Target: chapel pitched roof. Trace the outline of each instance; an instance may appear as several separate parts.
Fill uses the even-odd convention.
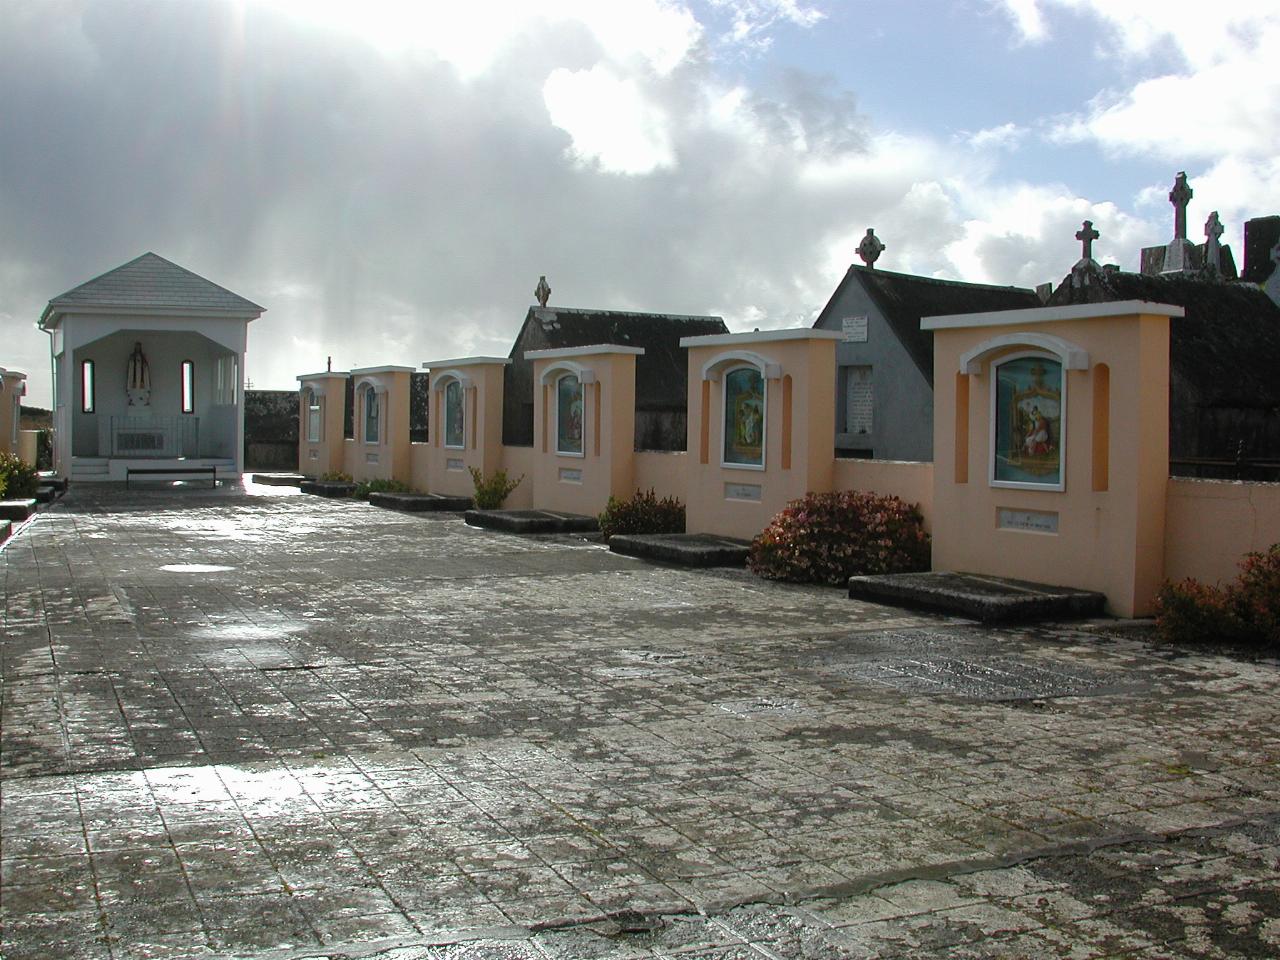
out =
[[[823,326],[835,309],[847,284],[860,281],[928,383],[933,383],[933,332],[920,329],[921,317],[1030,308],[1041,305],[1036,293],[1030,289],[952,281],[875,269],[855,264],[850,267],[814,323],[815,328]]]
[[[646,352],[636,360],[636,405],[642,409],[675,408],[682,409],[686,406],[687,375],[685,350],[678,345],[682,337],[721,334],[730,332],[721,317],[699,316],[572,308],[553,306],[544,307],[532,306],[509,354],[515,363],[524,362],[524,352],[533,349],[557,349],[604,344],[616,344],[643,348]]]
[[[42,327],[62,313],[73,312],[78,308],[131,310],[159,313],[178,313],[260,315],[265,308],[156,254],[149,252],[51,299],[40,319]]]

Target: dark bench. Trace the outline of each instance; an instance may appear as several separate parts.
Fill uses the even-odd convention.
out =
[[[206,474],[210,475],[213,487],[217,486],[216,466],[205,466],[201,467],[170,467],[148,468],[126,468],[126,489],[128,489],[130,478],[134,475]]]

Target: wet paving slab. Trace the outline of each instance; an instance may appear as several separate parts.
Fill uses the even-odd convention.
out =
[[[691,571],[649,566],[572,536],[517,537],[470,527],[454,516],[401,513],[254,485],[216,492],[75,488],[3,547],[4,631],[0,652],[0,953],[5,957],[508,957],[1269,956],[1279,953],[1280,673],[1276,664],[1173,652],[1101,625],[995,629],[848,600],[841,591],[770,584],[739,570]]]

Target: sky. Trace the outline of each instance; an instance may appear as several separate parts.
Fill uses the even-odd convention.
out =
[[[508,353],[542,274],[552,287],[551,305],[723,316],[732,331],[810,325],[842,276],[868,226],[887,246],[876,267],[949,279],[1028,286],[1061,279],[1081,253],[1074,234],[1086,218],[1100,231],[1094,257],[1136,270],[1140,248],[1172,239],[1172,179],[1185,169],[1195,193],[1187,219],[1195,241],[1210,210],[1218,210],[1239,264],[1243,220],[1280,212],[1280,5],[1268,0],[1216,4],[1127,0],[477,0],[449,4],[385,0],[0,0],[0,366],[30,373],[28,403],[49,403],[48,341],[35,324],[49,298],[151,250],[268,308],[251,326],[246,373],[253,387],[289,389],[332,357],[334,369]]]

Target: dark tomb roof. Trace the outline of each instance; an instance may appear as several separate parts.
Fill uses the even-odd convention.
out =
[[[639,409],[684,409],[687,405],[687,353],[678,344],[682,337],[721,334],[730,332],[721,317],[534,306],[530,308],[510,353],[513,362],[523,363],[525,351],[536,349],[558,349],[605,344],[614,344],[643,348],[646,353],[637,357],[636,404]]]
[[[1280,216],[1254,218],[1246,222],[1244,231],[1245,247],[1244,269],[1241,276],[1241,280],[1261,284],[1265,283],[1277,266],[1271,257],[1271,252],[1280,241]]]
[[[1088,288],[1073,289],[1070,276],[1058,287],[1050,301],[1053,306],[1076,302],[1143,301],[1184,307],[1185,317],[1170,319],[1170,361],[1173,374],[1192,388],[1200,405],[1242,407],[1274,407],[1280,404],[1280,308],[1259,288],[1246,282],[1222,282],[1191,275],[1148,276],[1115,270],[1095,274]]]
[[[920,330],[921,317],[1032,308],[1042,305],[1035,292],[1025,288],[967,283],[892,272],[852,264],[814,324],[815,328],[823,326],[835,309],[847,284],[859,279],[928,382],[933,383],[933,337],[931,331]]]

